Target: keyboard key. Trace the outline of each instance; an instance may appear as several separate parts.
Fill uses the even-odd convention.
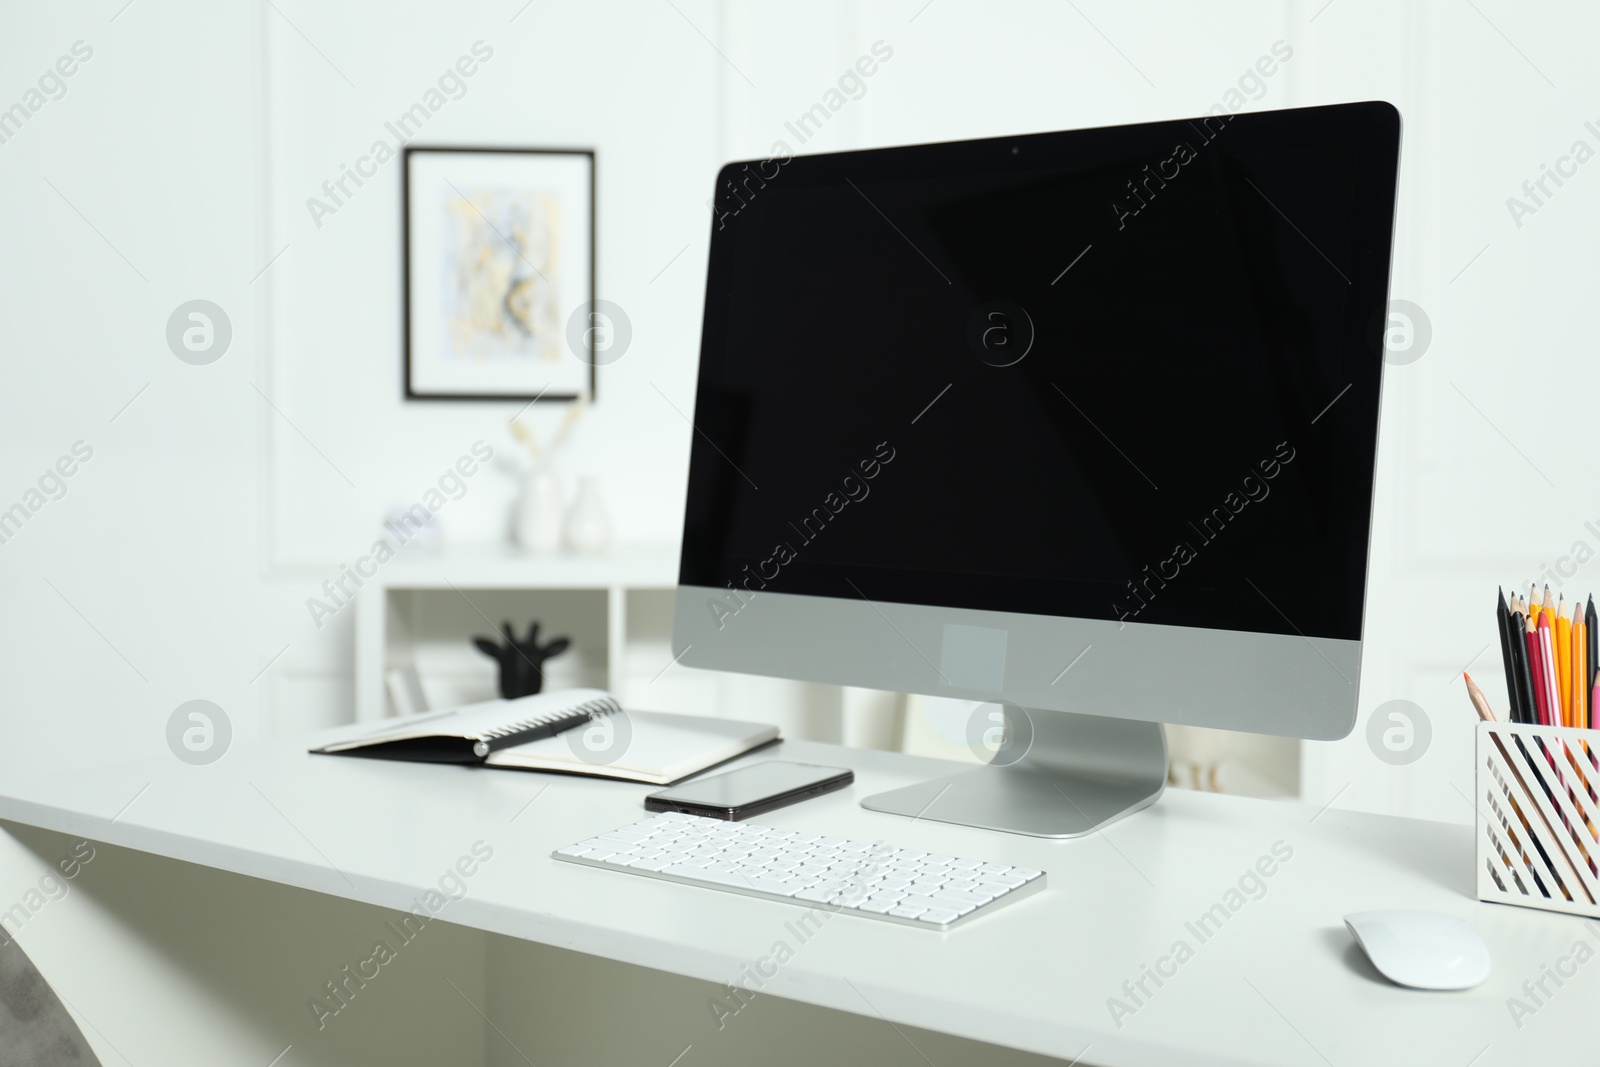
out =
[[[958,859],[952,860],[950,865],[953,869],[973,871],[978,869],[984,865],[978,860]]]
[[[820,884],[804,888],[794,894],[796,900],[819,903],[829,903],[838,895],[837,887]]]
[[[990,864],[985,864],[979,867],[978,872],[981,875],[994,875],[1003,874],[1009,872],[1012,868],[1006,865]]]
[[[917,916],[918,921],[937,924],[945,924],[951,922],[960,917],[960,913],[954,910],[936,907],[930,907]]]
[[[611,831],[604,835],[607,839],[616,841],[637,842],[644,840],[648,835],[629,828],[623,828]]]
[[[580,856],[589,851],[589,847],[581,844],[575,844],[555,851],[557,855],[573,857]]]
[[[891,909],[888,914],[904,918],[916,918],[926,911],[927,907],[919,903],[906,903]]]
[[[673,858],[669,856],[663,856],[654,858],[638,859],[629,864],[629,869],[652,871],[659,871],[673,864]]]
[[[984,904],[995,898],[995,894],[986,892],[979,890],[960,891],[948,890],[936,895],[939,900],[945,902],[967,902],[976,905]]]
[[[597,847],[607,847],[618,851],[630,849],[641,843],[642,839],[613,836],[609,834],[596,839],[592,839],[592,843]]]
[[[978,905],[970,901],[954,899],[948,896],[937,895],[928,899],[929,908],[955,912],[958,916],[964,915],[976,909]]]
[[[638,851],[620,853],[609,861],[618,866],[631,866],[636,863],[652,860],[659,857]]]
[[[853,906],[858,910],[879,914],[887,914],[899,906],[899,898],[885,900],[878,898],[871,898]]]

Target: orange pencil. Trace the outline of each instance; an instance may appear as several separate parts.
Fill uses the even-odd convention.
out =
[[[1590,688],[1587,684],[1588,674],[1587,651],[1587,630],[1582,614],[1575,602],[1571,626],[1572,670],[1571,686],[1574,698],[1569,725],[1577,727],[1587,727],[1589,722],[1589,710]]]
[[[1555,665],[1560,711],[1558,719],[1560,726],[1570,726],[1573,722],[1573,670],[1571,634],[1571,622],[1563,614],[1564,596],[1557,601],[1552,624],[1552,640],[1555,652]]]

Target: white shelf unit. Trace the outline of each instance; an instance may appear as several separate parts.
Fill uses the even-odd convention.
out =
[[[355,646],[356,711],[358,721],[372,721],[394,714],[384,680],[389,669],[408,664],[417,668],[431,707],[496,697],[497,666],[469,643],[474,635],[496,637],[502,621],[509,621],[521,636],[533,619],[541,622],[540,642],[566,635],[572,646],[547,664],[546,689],[583,685],[604,688],[650,707],[707,706],[716,702],[715,684],[705,678],[663,676],[671,663],[671,619],[678,560],[675,546],[619,547],[603,557],[530,556],[508,548],[463,548],[398,557],[379,571],[357,603]]]
[[[430,707],[444,707],[497,697],[497,666],[469,643],[474,635],[494,636],[507,619],[521,635],[533,618],[541,621],[541,643],[555,636],[570,636],[573,646],[547,665],[546,690],[583,686],[608,689],[628,708],[747,719],[778,725],[786,738],[825,740],[878,748],[899,748],[902,726],[898,695],[813,683],[694,669],[672,661],[671,634],[678,562],[676,546],[622,547],[603,557],[533,557],[505,548],[462,548],[395,558],[369,580],[356,607],[355,689],[357,721],[374,721],[394,714],[385,683],[386,671],[408,663],[417,669]]]

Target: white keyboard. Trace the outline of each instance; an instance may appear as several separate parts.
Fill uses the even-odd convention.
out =
[[[1042,871],[868,843],[674,813],[664,813],[554,851],[554,859],[813,907],[821,907],[927,929],[945,930],[1044,888],[1046,877]]]

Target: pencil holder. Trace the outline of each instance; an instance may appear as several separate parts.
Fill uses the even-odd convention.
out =
[[[1502,722],[1479,722],[1476,741],[1476,876],[1479,899],[1600,918],[1600,754],[1600,731]]]

